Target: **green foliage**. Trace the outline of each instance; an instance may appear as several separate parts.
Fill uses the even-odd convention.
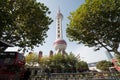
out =
[[[86,62],[82,61],[81,62],[79,58],[78,58],[72,53],[64,55],[60,53],[54,54],[53,56],[47,57],[48,56],[42,57],[39,59],[37,54],[36,54],[32,52],[31,52],[24,58],[26,58],[26,62],[28,66],[34,67],[38,62],[39,64],[39,68],[41,68],[43,70],[49,69],[52,73],[53,72],[59,73],[66,72],[72,73],[77,72],[81,72],[86,71],[88,70],[88,66]]]
[[[117,61],[118,61],[116,65],[120,66],[120,55],[116,55],[116,57]]]
[[[78,43],[82,43],[86,45],[87,46],[91,47],[95,46],[97,48],[94,50],[98,50],[103,47],[108,51],[111,52],[113,52],[120,55],[120,52],[118,51],[120,40],[120,8],[120,0],[86,0],[86,2],[82,5],[74,12],[73,11],[69,17],[68,17],[70,21],[70,24],[69,22],[66,32],[67,30],[67,35],[71,41],[77,41]]]
[[[26,62],[27,65],[30,66],[35,66],[36,63],[38,63],[38,55],[36,53],[32,52],[29,53],[29,54],[25,56]]]
[[[37,60],[40,60],[38,61],[39,65],[40,68],[45,69],[49,67],[48,64],[49,66],[50,60],[49,62],[49,57],[45,57],[47,56],[43,57]]]
[[[77,69],[78,72],[83,71],[87,71],[88,70],[88,66],[86,62],[81,61],[72,53],[66,55],[60,54],[62,53],[58,53],[54,55],[48,58],[49,57],[46,58],[42,57],[39,62],[41,68],[46,69],[44,68],[49,68],[51,72],[59,72],[57,73],[62,72],[76,72]]]
[[[8,41],[8,42],[20,47],[24,48],[25,49],[29,48],[31,49],[35,46],[37,46],[44,43],[44,40],[47,36],[46,32],[47,32],[49,28],[48,25],[50,25],[52,21],[52,19],[48,16],[50,13],[49,8],[42,3],[40,3],[35,0],[0,0],[0,28],[1,26],[0,33],[0,39],[5,40],[3,41]]]
[[[109,67],[112,67],[113,66],[111,62],[109,61],[103,60],[99,62],[98,62],[96,66],[97,68],[103,71],[109,71]]]
[[[83,61],[80,61],[76,63],[76,69],[80,72],[89,70],[88,69],[88,64],[87,63]]]

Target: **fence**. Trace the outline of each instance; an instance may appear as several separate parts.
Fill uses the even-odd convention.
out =
[[[88,72],[74,73],[42,73],[39,71],[38,70],[36,74],[35,74],[32,72],[30,79],[31,80],[120,80],[120,73],[116,72]]]

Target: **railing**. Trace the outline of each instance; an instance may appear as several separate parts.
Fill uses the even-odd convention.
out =
[[[80,73],[38,73],[35,75],[32,74],[30,77],[30,80],[120,80],[120,73],[112,72],[82,72]]]

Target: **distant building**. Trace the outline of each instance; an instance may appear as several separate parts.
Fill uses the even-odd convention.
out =
[[[63,39],[62,26],[63,15],[62,14],[60,11],[60,8],[57,13],[56,22],[56,41],[55,39],[53,46],[54,44],[55,49],[55,53],[60,53],[65,54],[65,50],[67,46],[67,44],[65,40]]]
[[[112,54],[108,52],[105,52],[106,55],[109,61],[111,61],[113,58]]]
[[[98,62],[94,62],[92,63],[88,63],[89,70],[93,71],[97,71],[100,72],[102,71],[98,69],[97,70],[96,65]]]

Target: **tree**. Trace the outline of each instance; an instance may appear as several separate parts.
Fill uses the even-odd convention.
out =
[[[58,53],[50,57],[42,57],[39,61],[40,66],[43,70],[44,69],[48,68],[51,72],[57,72],[57,73],[61,72],[59,73],[64,72],[70,72],[68,73],[73,72],[71,73],[76,72],[77,69],[80,73],[80,70],[82,72],[83,71],[87,71],[88,70],[88,66],[86,62],[82,61],[81,61],[72,53],[66,55],[60,54],[62,53]]]
[[[69,17],[70,23],[69,22],[66,32],[67,30],[67,35],[71,41],[77,41],[78,43],[82,43],[86,45],[87,46],[91,47],[95,47],[96,49],[94,50],[99,50],[100,48],[104,48],[109,52],[113,52],[119,55],[120,55],[120,51],[118,51],[119,46],[120,42],[120,9],[120,0],[86,0],[86,2],[79,7],[74,13],[73,11]]]
[[[71,52],[65,57],[66,63],[65,65],[69,66],[68,67],[68,69],[66,66],[66,70],[68,70],[70,72],[76,72],[76,65],[79,61],[79,59]]]
[[[52,19],[48,16],[50,13],[49,8],[43,4],[38,2],[35,0],[0,0],[0,28],[1,26],[0,33],[0,39],[1,39],[10,43],[14,44],[16,46],[23,47],[21,48],[28,49],[28,48],[32,49],[35,47],[33,46],[38,46],[39,44],[43,44],[44,42],[44,40],[47,36],[46,32],[47,32],[49,28],[48,25],[50,25],[52,21]]]
[[[115,65],[120,66],[120,56],[116,55],[115,55],[117,60],[115,64]]]
[[[109,61],[103,60],[99,62],[96,64],[96,66],[97,68],[103,71],[109,71],[109,67],[112,67],[113,66],[111,62]]]
[[[32,67],[36,65],[37,63],[38,65],[38,55],[37,54],[33,52],[29,52],[29,54],[25,56],[26,62],[28,66],[32,66]]]
[[[65,67],[65,65],[64,65],[66,61],[65,60],[63,57],[64,56],[60,53],[56,53],[58,54],[54,54],[51,58],[50,56],[49,62],[50,61],[48,66],[50,67],[52,73],[53,72],[62,72],[62,71]]]
[[[79,72],[88,71],[89,70],[88,65],[87,63],[83,61],[80,61],[76,63],[76,70]]]
[[[50,63],[49,57],[45,57],[47,56],[41,58],[41,60],[40,58],[38,62],[40,66],[40,68],[44,69],[44,70],[49,67],[49,63]]]

